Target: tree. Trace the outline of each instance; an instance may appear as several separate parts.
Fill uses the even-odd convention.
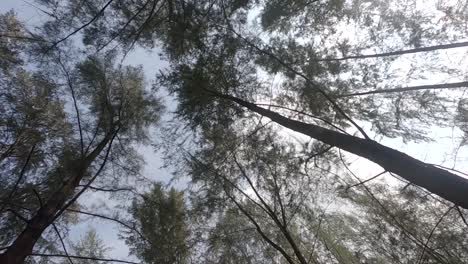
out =
[[[165,87],[178,102],[174,119],[161,143],[178,175],[190,174],[192,181],[193,213],[207,223],[207,232],[216,233],[225,226],[238,226],[248,222],[249,228],[240,236],[232,235],[221,244],[208,241],[207,261],[228,261],[226,255],[247,262],[251,261],[337,263],[391,263],[412,262],[445,263],[466,261],[465,243],[457,238],[448,243],[449,238],[466,234],[464,211],[468,206],[465,197],[468,190],[468,181],[454,171],[423,162],[374,140],[378,138],[397,138],[403,141],[431,142],[430,129],[452,127],[458,128],[460,145],[466,144],[466,130],[465,69],[445,58],[445,52],[452,52],[462,59],[464,53],[454,49],[466,47],[466,5],[461,2],[446,3],[432,2],[422,5],[417,1],[210,1],[134,1],[120,0],[98,1],[82,6],[78,0],[62,3],[43,1],[54,18],[41,29],[51,42],[46,50],[64,49],[76,35],[82,37],[85,47],[98,53],[107,50],[115,42],[125,55],[136,45],[148,48],[159,46],[171,66],[158,74],[156,85]],[[385,170],[363,181],[349,168],[348,157],[341,149],[378,164]],[[113,119],[99,103],[91,112],[103,120]],[[145,239],[135,250],[143,260],[148,257],[141,252],[153,245]],[[97,103],[106,95],[94,90],[87,99]],[[92,64],[79,69],[96,79]],[[446,219],[454,221],[453,228],[440,229]],[[368,183],[381,177],[386,188]],[[391,182],[390,177],[403,178],[403,184]],[[434,80],[434,76],[440,76],[435,85],[420,82]],[[261,250],[262,256],[249,254],[255,249]],[[277,136],[291,131],[296,132],[287,137]],[[231,239],[246,240],[241,245]],[[235,250],[226,250],[229,245],[235,246]],[[158,220],[152,214],[147,220]],[[225,219],[234,215],[232,223]],[[433,197],[431,192],[443,198]]]
[[[79,241],[72,246],[73,251],[76,255],[81,256],[85,256],[91,258],[95,258],[102,259],[106,257],[106,252],[108,252],[108,248],[106,247],[104,243],[98,236],[95,229],[91,228],[81,237]],[[96,260],[89,259],[87,260],[75,260],[74,263],[84,264],[88,264],[101,263]]]
[[[166,191],[161,184],[155,184],[149,193],[145,194],[143,201],[134,200],[130,212],[141,234],[144,234],[144,240],[140,235],[130,232],[124,232],[125,241],[131,249],[132,253],[147,263],[156,263],[179,264],[188,263],[189,249],[188,241],[189,231],[187,221],[187,215],[183,193],[174,189]]]
[[[22,220],[21,232],[14,234],[9,233],[8,238],[2,241],[6,247],[0,258],[4,263],[22,263],[26,256],[30,255],[34,246],[46,229],[71,205],[79,198],[100,174],[105,174],[107,160],[117,165],[123,161],[138,164],[132,155],[132,142],[143,142],[146,138],[147,128],[158,120],[161,106],[157,98],[148,94],[144,89],[144,82],[141,68],[128,66],[115,66],[114,53],[109,52],[102,56],[90,56],[85,60],[77,63],[71,73],[61,55],[56,54],[42,66],[52,66],[46,70],[30,73],[19,67],[17,75],[20,79],[14,84],[16,89],[6,88],[15,78],[9,78],[10,82],[2,85],[9,109],[4,113],[12,116],[10,123],[6,118],[2,136],[8,146],[5,157],[22,157],[6,160],[5,168],[15,168],[10,171],[4,169],[5,182],[13,182],[6,189],[7,196],[2,198],[2,208],[8,208],[5,217],[11,217],[10,213]],[[73,105],[74,113],[67,113],[64,108],[68,100]],[[24,204],[28,215],[21,216],[16,210]],[[67,89],[61,90],[57,84],[59,79],[65,81]],[[20,129],[7,127],[15,124],[23,119],[25,124],[19,124]],[[111,148],[117,136],[120,144],[120,148]],[[123,167],[120,172],[129,175],[127,167]],[[32,155],[36,153],[45,153],[40,158]],[[19,145],[27,142],[26,148],[22,150]],[[38,168],[32,167],[29,161],[34,161]],[[62,94],[69,94],[68,98],[61,97]],[[28,133],[22,133],[23,126]],[[20,150],[26,154],[17,155]],[[19,204],[12,203],[19,198]],[[17,181],[11,176],[17,175]],[[112,171],[119,173],[119,169]],[[79,189],[84,182],[84,187]]]
[[[355,49],[365,49],[374,43],[378,49],[385,49],[387,45],[397,43],[404,47],[409,46],[420,47],[422,43],[437,40],[435,32],[440,32],[439,26],[431,21],[431,15],[425,16],[419,9],[414,17],[408,16],[408,10],[403,2],[394,3],[399,8],[393,16],[382,16],[381,24],[377,25],[373,22],[374,12],[380,13],[388,10],[388,3],[378,1],[367,7],[363,4],[348,4],[342,1],[335,1],[325,4],[313,1],[296,3],[282,9],[282,3],[275,1],[266,2],[261,24],[264,29],[279,33],[265,45],[260,38],[244,36],[237,28],[248,33],[250,29],[245,17],[253,4],[249,1],[233,2],[215,1],[208,5],[198,2],[179,1],[134,3],[134,12],[127,8],[124,0],[106,5],[99,10],[111,9],[116,15],[112,18],[89,12],[79,16],[84,20],[97,21],[92,32],[84,31],[84,39],[100,37],[105,44],[107,39],[117,39],[125,45],[138,43],[144,46],[153,46],[157,38],[162,42],[169,59],[173,62],[172,77],[165,84],[176,95],[180,102],[179,114],[196,118],[208,118],[202,113],[215,105],[224,105],[224,103],[210,101],[222,99],[240,103],[236,98],[248,102],[252,95],[252,87],[265,87],[253,65],[263,68],[267,73],[284,75],[276,100],[282,101],[286,104],[295,104],[317,117],[336,124],[342,129],[348,129],[350,124],[368,140],[367,134],[353,119],[371,122],[375,127],[375,133],[391,137],[399,136],[406,140],[428,140],[416,125],[420,121],[421,127],[430,122],[444,123],[443,111],[448,108],[432,102],[445,100],[431,93],[426,96],[427,100],[419,100],[418,104],[424,105],[425,111],[416,114],[414,110],[401,111],[413,102],[407,99],[387,97],[396,106],[382,115],[382,119],[371,113],[377,103],[372,99],[336,99],[343,94],[353,94],[352,90],[361,84],[365,86],[375,86],[386,78],[381,74],[394,60],[388,59],[380,63],[342,65],[337,62],[328,61],[321,63],[314,58],[320,54],[341,51],[345,54],[349,49],[349,39],[338,39],[337,44],[329,43],[330,39],[340,37],[334,22],[341,17],[346,17],[369,34]],[[468,206],[462,197],[468,188],[468,181],[451,172],[424,163],[369,140],[363,141],[359,138],[342,138],[347,142],[353,142],[354,146],[338,144],[332,137],[339,137],[336,133],[325,138],[318,138],[309,125],[307,132],[275,119],[284,126],[368,159],[420,186],[464,208]],[[310,42],[301,43],[288,37],[284,32],[288,30],[307,36],[319,30],[325,31],[321,45],[317,46]],[[452,20],[444,24],[445,30],[452,29],[456,40],[465,30]],[[310,26],[310,33],[298,25],[298,17],[312,16],[305,24]],[[58,15],[65,18],[71,10],[66,9]],[[248,109],[263,115],[264,111],[251,107]],[[450,67],[440,73],[459,71]],[[435,9],[449,10],[449,7],[435,6]],[[396,21],[394,17],[406,18],[403,22]],[[265,89],[257,89],[258,94],[266,93]],[[432,50],[436,52],[446,47],[440,46]],[[416,76],[418,69],[409,69]],[[421,68],[432,69],[434,64]],[[218,110],[214,115],[225,114]],[[109,26],[100,25],[104,20]],[[293,91],[294,95],[281,91]],[[349,78],[340,77],[351,73]],[[376,33],[379,27],[386,28]],[[210,119],[218,118],[211,114]],[[414,125],[410,129],[408,122]],[[398,164],[391,162],[398,159]],[[211,79],[207,76],[218,76]]]

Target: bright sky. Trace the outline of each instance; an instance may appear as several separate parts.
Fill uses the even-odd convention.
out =
[[[458,142],[453,141],[453,135],[461,132],[450,128],[444,129],[436,128],[432,130],[432,135],[438,142],[418,144],[414,143],[405,143],[398,139],[386,139],[381,142],[385,145],[397,149],[422,160],[431,163],[443,164],[448,167],[454,167],[454,155],[453,150],[456,146]],[[76,240],[91,226],[95,228],[100,236],[111,249],[108,256],[113,258],[128,259],[133,259],[128,254],[128,249],[124,243],[117,238],[118,226],[107,221],[97,220],[86,221],[72,228],[69,239]],[[139,65],[143,66],[148,82],[154,77],[156,72],[168,65],[158,58],[157,52],[150,53],[141,49],[138,49],[127,56],[126,64]],[[153,180],[166,182],[170,179],[171,173],[161,168],[162,164],[160,155],[154,152],[151,146],[140,146],[139,150],[146,160],[146,164],[143,171],[143,175]],[[5,12],[14,9],[17,13],[20,19],[27,25],[31,26],[38,23],[43,14],[25,1],[13,0],[2,0],[0,6],[0,12]],[[358,171],[360,176],[364,179],[373,175],[382,170],[379,167],[362,159],[360,159],[354,163],[352,167]],[[456,160],[457,164],[457,168],[463,171],[468,171],[467,161],[468,159],[468,153],[465,149],[461,149]],[[101,195],[96,193],[91,193],[86,196],[86,200],[96,204],[100,204],[109,203],[108,199]],[[174,102],[167,101],[170,110],[174,108]],[[176,183],[176,187],[183,188],[184,181]],[[289,131],[290,134],[300,138],[301,136]],[[447,54],[453,56],[457,54]],[[427,80],[431,82],[434,80]]]

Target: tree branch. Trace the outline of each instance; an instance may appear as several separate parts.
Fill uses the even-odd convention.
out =
[[[8,204],[13,196],[26,171],[26,169],[29,163],[33,153],[36,146],[36,144],[34,144],[31,149],[23,166],[20,172],[20,174],[11,191],[6,199],[6,201],[2,206],[0,210],[0,212],[2,212],[6,206],[6,204]]]
[[[414,53],[427,52],[437,50],[454,49],[452,48],[468,47],[468,40],[467,42],[463,42],[448,44],[444,44],[424,47],[412,49],[402,50],[375,54],[365,55],[361,55],[347,56],[339,58],[328,58],[312,60],[316,62],[325,61],[340,61],[352,59],[358,59],[373,58],[391,56],[396,56],[406,54]]]
[[[113,262],[122,263],[135,264],[141,264],[141,263],[123,260],[115,259],[98,258],[94,257],[88,257],[72,255],[54,254],[34,253],[29,254],[29,256],[49,257],[56,257],[69,258],[67,257],[85,260],[92,260],[96,261]]]
[[[144,236],[141,232],[134,227],[131,226],[120,220],[107,216],[93,213],[89,212],[86,212],[79,210],[67,208],[66,211],[73,212],[77,213],[91,216],[115,222],[121,225],[130,230],[134,231],[142,238],[151,244],[151,241]]]
[[[456,207],[456,205],[455,205],[451,207],[443,214],[435,225],[432,229],[424,245],[422,252],[418,261],[417,264],[421,263],[421,262],[423,259],[425,252],[425,251],[430,240],[433,234],[438,226],[442,221],[445,217],[446,216],[448,215],[450,211]]]
[[[378,173],[378,174],[363,181],[361,181],[358,183],[350,186],[345,189],[346,192],[350,189],[357,186],[361,185],[370,181],[382,175],[388,171],[384,171],[380,173]]]
[[[74,89],[72,81],[69,73],[65,66],[62,62],[59,54],[58,61],[66,77],[67,81],[67,83],[71,92],[73,103],[77,118],[77,122],[79,131],[80,139],[81,153],[82,157],[85,155],[84,150],[84,143],[82,129],[80,117],[80,114]]]
[[[52,225],[62,245],[64,252],[67,257],[69,262],[71,263],[69,264],[74,264],[70,256],[67,251],[65,244],[59,231],[55,224],[56,223],[52,223]]]
[[[367,95],[375,94],[390,93],[405,92],[422,90],[443,89],[450,89],[468,87],[468,81],[463,81],[465,82],[448,83],[438,84],[427,85],[413,86],[397,88],[387,89],[381,89],[364,92],[360,92],[348,94],[341,95],[336,98],[342,98]]]
[[[54,44],[47,49],[47,52],[54,48],[59,44],[64,41],[65,41],[72,36],[88,26],[96,20],[102,15],[107,8],[113,1],[114,0],[109,0],[98,12],[92,19],[73,31],[63,38],[55,42],[54,43]]]

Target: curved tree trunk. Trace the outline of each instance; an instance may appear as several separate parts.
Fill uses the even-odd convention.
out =
[[[51,195],[50,199],[46,201],[32,218],[27,223],[25,228],[4,253],[0,254],[0,264],[20,264],[24,262],[25,258],[31,254],[34,246],[48,226],[52,224],[56,217],[57,213],[61,211],[66,202],[73,194],[92,163],[104,149],[106,145],[111,143],[115,133],[108,133],[104,139],[100,142],[92,152],[81,160],[75,175],[65,183],[61,188]]]
[[[375,141],[369,139],[365,139],[345,134],[315,125],[302,122],[285,117],[273,111],[258,106],[254,104],[235,97],[214,92],[210,92],[216,96],[222,98],[232,101],[270,119],[275,122],[285,127],[318,140],[322,142],[339,148],[374,162],[390,172],[397,174],[403,178],[414,184],[424,188],[433,193],[453,203],[458,206],[468,209],[468,179],[459,176],[450,172],[425,163],[397,150],[385,146]]]

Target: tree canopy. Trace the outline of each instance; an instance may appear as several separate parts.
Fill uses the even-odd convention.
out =
[[[468,180],[465,163],[468,106],[465,93],[467,88],[468,6],[464,1],[291,0],[132,0],[60,1],[36,0],[46,20],[33,28],[24,26],[12,11],[0,15],[0,170],[0,230],[0,263],[40,262],[61,257],[65,260],[133,262],[90,255],[82,249],[74,256],[69,253],[63,235],[85,215],[116,224],[133,257],[144,263],[462,263],[468,262],[467,234]],[[159,151],[174,179],[189,178],[184,190],[166,189],[161,183],[149,181],[142,175],[144,163],[139,151],[142,145],[149,145]],[[149,56],[167,61],[168,67],[149,73],[154,78],[149,86],[142,66],[124,64],[136,49],[158,51]],[[94,211],[80,198],[93,192],[108,198],[106,214]],[[451,152],[451,162],[444,162],[442,150]],[[163,117],[164,101],[171,111]]]

